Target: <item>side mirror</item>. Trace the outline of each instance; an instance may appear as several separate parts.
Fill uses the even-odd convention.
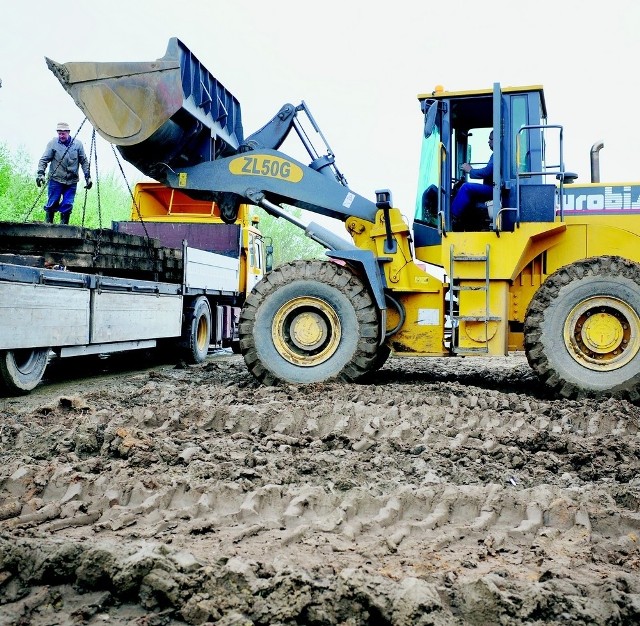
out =
[[[557,180],[561,180],[565,184],[573,184],[578,177],[578,173],[570,172],[565,171],[557,174],[556,177]]]

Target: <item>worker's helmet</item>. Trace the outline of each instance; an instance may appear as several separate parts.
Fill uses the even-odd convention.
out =
[[[71,130],[69,124],[68,124],[65,122],[58,122],[56,130],[59,131],[69,131]]]

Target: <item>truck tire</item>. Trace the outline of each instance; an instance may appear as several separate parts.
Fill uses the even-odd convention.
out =
[[[34,389],[42,379],[48,363],[49,348],[6,350],[0,352],[0,387],[12,394],[25,394]]]
[[[377,313],[371,296],[362,281],[347,268],[331,262],[315,261],[297,261],[277,267],[255,287],[247,299],[241,313],[239,330],[241,351],[248,368],[257,379],[270,386],[280,382],[301,383],[313,383],[336,379],[352,381],[362,377],[374,364],[377,356],[379,327]]]
[[[569,398],[590,397],[609,397],[624,398],[636,401],[640,396],[640,265],[619,257],[603,256],[578,262],[560,269],[550,276],[537,291],[527,310],[524,327],[525,352],[529,363],[540,379],[559,395]]]
[[[183,327],[182,340],[182,353],[184,358],[188,363],[195,364],[203,362],[207,358],[210,343],[212,328],[212,316],[210,306],[206,297],[198,297],[193,302],[185,311],[185,319]]]

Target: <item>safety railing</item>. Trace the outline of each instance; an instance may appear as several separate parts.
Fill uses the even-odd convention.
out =
[[[540,130],[543,146],[546,131],[557,130],[559,134],[558,139],[559,163],[552,165],[544,165],[543,169],[539,171],[531,170],[521,170],[519,164],[516,170],[516,224],[520,224],[521,202],[521,195],[522,179],[534,176],[555,176],[559,182],[558,193],[558,202],[560,209],[560,219],[563,220],[563,197],[565,180],[573,181],[576,175],[565,171],[563,153],[563,127],[560,125],[548,125],[524,125],[520,127],[516,136],[516,154],[520,154],[521,142],[525,132],[536,130]]]

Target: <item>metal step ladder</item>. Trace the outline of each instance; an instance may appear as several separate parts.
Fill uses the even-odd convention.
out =
[[[489,321],[499,321],[500,317],[490,316],[490,299],[489,295],[490,279],[489,263],[490,253],[490,245],[486,244],[485,255],[456,254],[452,244],[450,248],[451,296],[449,304],[451,308],[449,312],[452,326],[452,337],[450,349],[453,354],[460,355],[489,354],[488,340],[488,327]],[[463,348],[459,347],[459,321],[483,322],[485,326],[485,345],[473,348],[467,347]],[[473,316],[459,316],[461,302],[464,292],[485,292],[485,304],[484,311],[481,315]],[[455,268],[468,263],[478,264],[484,266],[484,284],[475,286],[467,285],[460,285],[459,270],[457,273]],[[455,298],[458,302],[457,313],[455,309]]]

